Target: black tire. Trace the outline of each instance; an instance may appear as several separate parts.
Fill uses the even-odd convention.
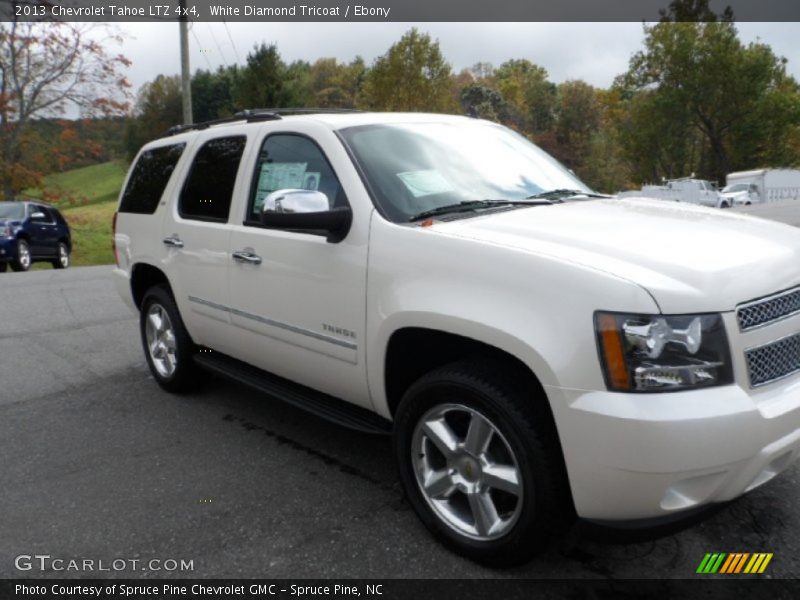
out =
[[[725,209],[730,208],[730,206],[727,202],[723,202],[720,206],[720,208]]]
[[[207,373],[194,362],[193,357],[197,353],[197,348],[186,329],[169,288],[165,285],[159,285],[151,288],[145,293],[140,310],[140,331],[143,349],[149,367],[157,383],[164,389],[173,393],[183,393],[196,390],[207,378]],[[156,306],[161,307],[168,317],[174,334],[175,348],[174,354],[175,358],[174,371],[167,375],[162,374],[159,370],[148,346],[146,329],[149,311]]]
[[[6,262],[0,262],[0,273],[6,272],[8,268],[8,263]]]
[[[28,242],[21,238],[17,243],[17,251],[15,259],[11,263],[12,270],[19,272],[28,271],[33,261],[30,252],[30,248]],[[27,262],[21,259],[22,253],[27,253],[28,258]]]
[[[58,258],[51,262],[55,269],[65,269],[69,267],[71,263],[71,257],[69,248],[66,243],[60,242],[58,245],[57,254]]]
[[[410,503],[426,527],[449,548],[477,562],[498,567],[507,567],[523,564],[546,547],[556,535],[564,533],[574,521],[574,510],[568,486],[561,449],[546,398],[537,397],[527,384],[530,379],[503,364],[480,361],[462,361],[432,371],[413,384],[405,394],[396,412],[394,439],[394,453],[401,480]],[[475,411],[488,420],[512,452],[521,477],[521,508],[502,536],[494,539],[475,539],[460,532],[434,511],[422,491],[415,470],[415,458],[425,456],[415,447],[414,432],[420,419],[438,406],[444,406],[457,403]]]

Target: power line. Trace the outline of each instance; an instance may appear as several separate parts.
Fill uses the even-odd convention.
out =
[[[194,23],[191,23],[190,30],[198,46],[198,48],[201,54],[204,57],[210,72],[214,70],[213,69],[206,53],[204,50],[194,29]]]
[[[214,42],[226,67],[228,66],[227,61],[221,48],[213,31],[212,23],[207,23],[208,28],[211,34],[212,39]]]
[[[235,43],[229,30],[227,22],[224,19],[223,22],[227,34],[236,57],[237,64],[241,64],[241,60]]]

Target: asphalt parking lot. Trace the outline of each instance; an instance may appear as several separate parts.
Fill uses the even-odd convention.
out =
[[[172,396],[160,390],[149,375],[139,344],[137,324],[112,287],[110,266],[0,274],[0,577],[105,575],[109,573],[18,572],[14,559],[21,554],[83,559],[193,560],[193,572],[154,572],[140,567],[111,575],[197,577],[356,577],[691,578],[706,551],[775,553],[765,577],[788,578],[800,576],[800,470],[797,466],[742,499],[713,511],[688,527],[676,531],[620,533],[580,524],[549,552],[522,568],[500,571],[481,568],[444,550],[426,532],[402,497],[394,474],[388,439],[350,432],[221,379],[213,379],[204,391],[192,396]]]

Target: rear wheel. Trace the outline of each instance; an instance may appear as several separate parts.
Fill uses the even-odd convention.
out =
[[[11,265],[13,270],[18,272],[23,271],[28,271],[32,262],[32,258],[29,245],[27,241],[21,238],[17,243],[17,254],[15,259]]]
[[[57,257],[52,263],[55,269],[67,269],[70,265],[70,252],[68,247],[65,243],[61,242],[58,246]]]
[[[205,372],[197,366],[193,359],[197,349],[184,325],[177,307],[169,289],[162,284],[148,290],[143,299],[140,314],[140,329],[143,347],[150,370],[159,385],[168,391],[178,393],[194,390],[205,380]]]
[[[572,510],[560,450],[549,413],[536,407],[536,403],[546,401],[513,384],[516,374],[497,364],[494,369],[478,362],[460,362],[433,371],[411,386],[397,410],[395,425],[394,448],[401,479],[410,502],[420,518],[436,537],[456,551],[478,562],[498,566],[522,564],[547,545],[553,534],[567,523]]]

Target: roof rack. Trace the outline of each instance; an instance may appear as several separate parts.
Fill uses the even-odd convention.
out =
[[[166,135],[170,136],[192,130],[202,130],[217,125],[242,121],[251,122],[275,120],[280,120],[283,116],[309,114],[357,113],[362,112],[356,109],[334,108],[293,108],[265,108],[247,109],[237,112],[231,117],[223,118],[185,125],[177,125],[170,128]]]

